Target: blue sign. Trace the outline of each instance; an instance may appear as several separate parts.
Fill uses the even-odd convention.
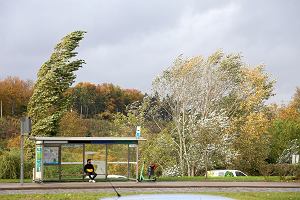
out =
[[[136,131],[136,138],[139,139],[141,135],[141,126],[137,126]]]

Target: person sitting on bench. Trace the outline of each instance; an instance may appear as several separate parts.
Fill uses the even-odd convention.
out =
[[[93,159],[87,159],[87,163],[84,167],[84,172],[88,175],[90,179],[89,182],[94,182],[95,184],[95,180],[94,179],[96,178],[97,174],[95,173],[94,166],[91,164],[92,160]]]

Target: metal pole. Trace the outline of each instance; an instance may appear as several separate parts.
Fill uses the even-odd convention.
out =
[[[137,143],[136,150],[136,182],[138,182],[138,169],[139,167],[138,168],[139,164],[138,166],[139,156],[139,152],[138,145]]]
[[[41,182],[45,181],[44,180],[44,149],[45,145],[44,144],[44,140],[41,146],[42,146],[42,152],[41,167]]]
[[[130,152],[129,143],[128,145],[128,174],[127,172],[128,176],[128,180],[130,177]]]
[[[1,109],[0,107],[1,113],[1,119],[2,117],[2,99],[1,102],[1,107],[0,105]]]
[[[21,159],[21,166],[20,171],[21,169],[20,174],[20,182],[22,186],[24,182],[24,136],[21,130],[21,136],[20,140],[22,141],[20,141],[21,145],[20,143],[21,147],[20,157]]]
[[[59,169],[59,180],[61,183],[62,177],[62,166],[61,161],[62,163],[62,159],[61,152],[62,154],[61,147],[63,146],[59,145],[59,167],[58,165]]]
[[[29,117],[22,117],[20,120],[21,128],[20,133],[21,131],[20,142],[20,182],[22,186],[24,182],[24,137],[26,132],[27,136],[31,131],[31,122]],[[1,102],[1,118],[2,116],[2,100]]]
[[[108,173],[108,168],[107,170],[108,166],[108,146],[106,143],[106,156],[105,160],[106,158],[105,165],[106,165],[105,170],[105,179],[107,179]]]
[[[85,162],[85,144],[83,144],[83,161],[82,159],[83,164],[82,168],[83,172],[82,178],[83,176],[83,180],[84,182],[85,174],[84,170]]]

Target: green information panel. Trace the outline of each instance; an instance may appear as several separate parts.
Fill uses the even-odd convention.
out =
[[[36,172],[41,172],[42,157],[42,146],[37,146],[36,149],[36,167],[35,165],[36,169]]]

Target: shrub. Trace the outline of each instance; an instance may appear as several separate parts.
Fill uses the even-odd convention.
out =
[[[280,176],[281,179],[285,179],[286,176],[293,176],[295,171],[295,167],[294,165],[286,164],[278,164],[274,165],[274,174]]]
[[[296,167],[295,174],[295,178],[296,180],[300,180],[300,163],[298,163],[298,165]]]
[[[20,153],[19,149],[12,149],[8,151],[4,151],[0,157],[0,178],[5,179],[15,179],[20,177]],[[24,164],[24,178],[30,178],[32,175],[33,160],[29,160],[31,161],[25,161]]]
[[[13,150],[3,152],[3,153],[0,157],[0,178],[4,178],[5,179],[10,178],[15,179],[20,177],[20,152],[15,149],[11,149]]]
[[[266,164],[268,165],[261,166],[260,169],[260,173],[264,176],[280,176],[280,179],[284,180],[287,176],[295,176],[296,179],[300,177],[300,165],[286,164]]]

